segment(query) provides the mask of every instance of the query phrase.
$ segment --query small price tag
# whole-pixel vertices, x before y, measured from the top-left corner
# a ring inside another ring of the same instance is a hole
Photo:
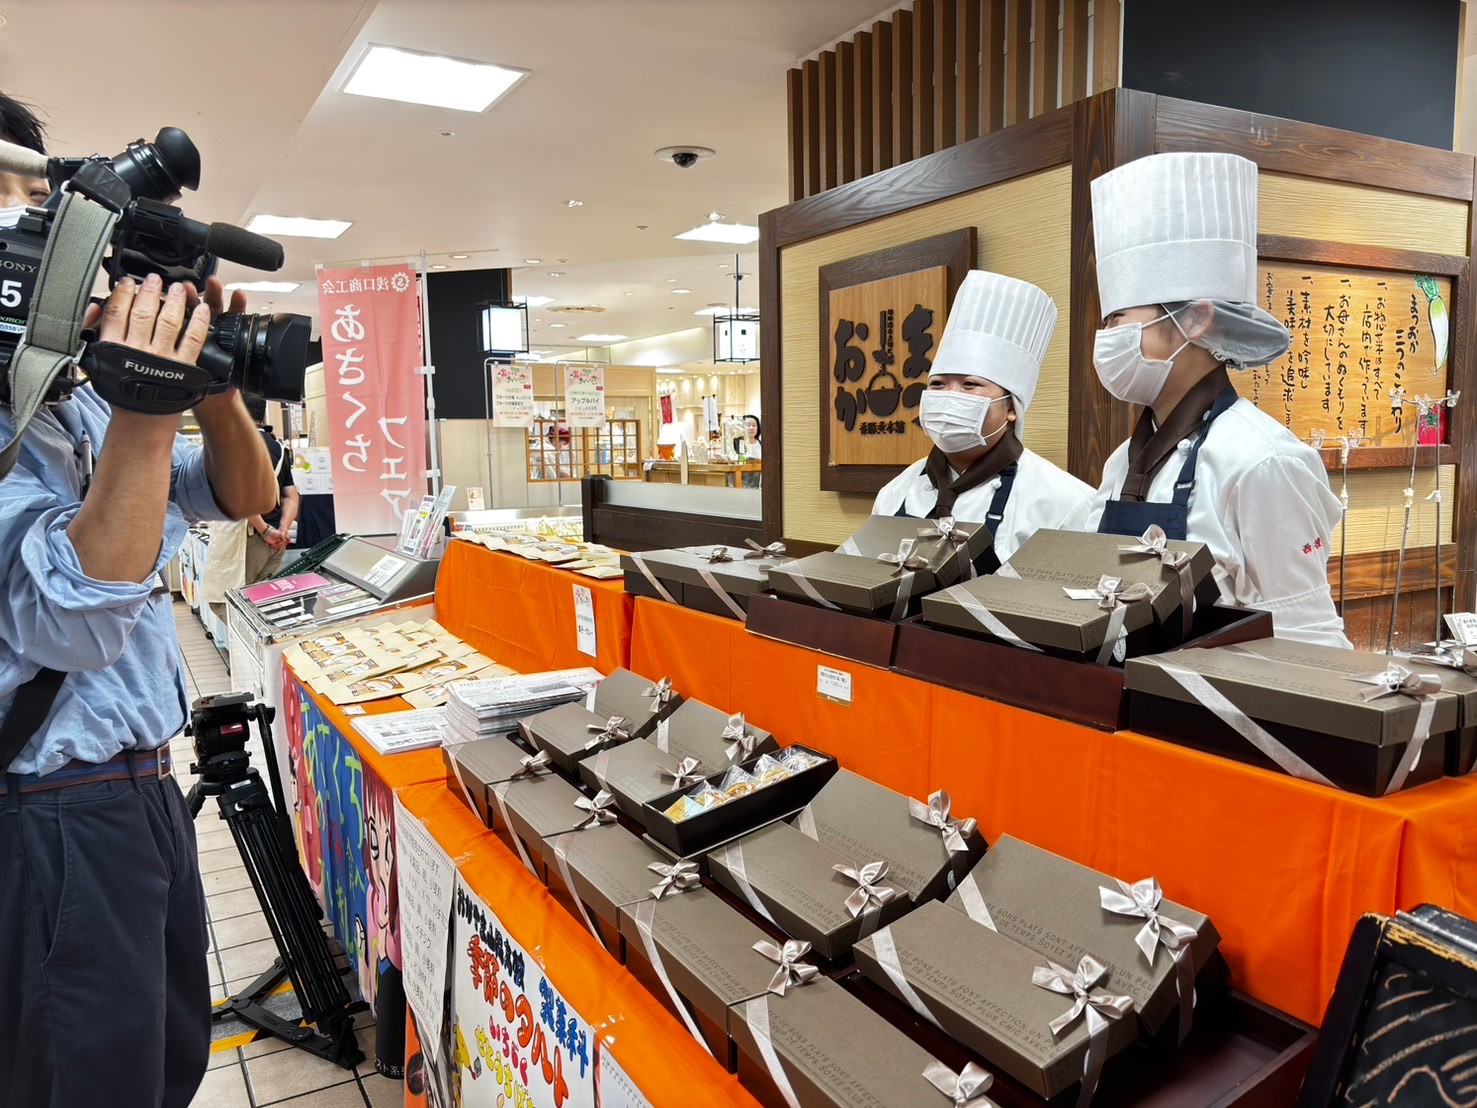
[[[580,585],[573,585],[574,595],[574,612],[577,650],[591,657],[597,657],[597,638],[593,594],[590,588]]]
[[[1443,616],[1454,638],[1466,646],[1477,645],[1477,613],[1454,613]]]
[[[346,716],[357,716],[366,714],[366,709],[361,705],[348,705],[343,708],[343,711]]]
[[[817,693],[823,699],[850,706],[852,700],[852,673],[821,665],[817,667]]]

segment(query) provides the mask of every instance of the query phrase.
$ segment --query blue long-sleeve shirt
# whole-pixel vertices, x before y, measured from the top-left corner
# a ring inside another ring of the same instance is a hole
[[[96,764],[127,749],[152,750],[180,732],[188,717],[187,694],[170,598],[153,595],[157,575],[141,583],[100,581],[86,576],[66,530],[80,506],[93,450],[104,451],[110,409],[85,385],[68,400],[33,419],[13,472],[0,483],[0,715],[9,710],[16,688],[46,666],[68,674],[48,720],[9,768],[19,774],[46,774],[74,759]],[[161,571],[182,545],[190,519],[224,519],[207,481],[202,451],[179,437],[174,446],[170,498],[156,569]],[[10,410],[0,407],[0,440],[8,441],[14,432]]]

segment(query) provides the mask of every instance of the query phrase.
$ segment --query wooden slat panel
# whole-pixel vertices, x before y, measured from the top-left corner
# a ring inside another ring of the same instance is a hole
[[[1456,515],[1455,539],[1462,554],[1455,581],[1454,606],[1458,611],[1470,611],[1477,607],[1477,431],[1470,416],[1454,421],[1453,439],[1460,455],[1455,511]],[[1450,387],[1461,391],[1469,405],[1477,395],[1477,302],[1470,273],[1459,281],[1452,323],[1453,347],[1448,371]],[[1469,257],[1477,257],[1477,211],[1469,222]],[[1472,183],[1477,193],[1477,171]]]
[[[1005,47],[1005,9],[1013,0],[984,0],[982,70],[984,88],[982,102],[982,129],[985,134],[997,131],[1004,127],[1006,67],[1004,55]]]
[[[916,157],[913,128],[913,63],[913,20],[911,11],[899,10],[893,14],[892,71],[892,121],[893,143],[892,165],[899,166]]]
[[[1347,560],[1348,577],[1344,586],[1347,600],[1359,600],[1392,595],[1397,571],[1398,550],[1350,554]],[[1436,582],[1435,549],[1432,545],[1407,549],[1401,591],[1435,590]],[[1448,543],[1442,549],[1442,585],[1450,590],[1457,567],[1457,551]],[[1341,558],[1330,557],[1328,572],[1330,586],[1337,599],[1342,573]]]
[[[978,137],[981,133],[982,74],[981,69],[981,36],[983,17],[983,0],[957,0],[955,55],[956,83],[956,133],[960,142]]]
[[[1094,60],[1093,91],[1102,92],[1120,86],[1121,63],[1120,59],[1122,10],[1121,0],[1096,0],[1093,19]]]
[[[937,147],[934,140],[935,67],[934,44],[934,0],[915,0],[912,13],[913,18],[912,35],[913,84],[912,129],[914,157],[920,157],[932,153]]]
[[[875,169],[879,172],[896,164],[894,141],[894,26],[888,21],[877,21],[872,28],[872,93],[874,102],[872,143]]]
[[[838,123],[836,88],[837,84],[836,69],[837,57],[835,51],[825,51],[820,56],[820,125],[819,129],[820,153],[820,190],[827,190],[839,184],[837,131]]]
[[[1088,95],[1089,50],[1090,46],[1088,0],[1064,0],[1061,63],[1063,67],[1062,82],[1062,104],[1070,104]]]
[[[802,71],[803,112],[802,141],[804,157],[804,179],[803,196],[810,197],[821,191],[820,176],[820,63],[814,59],[803,62]]]
[[[786,80],[787,94],[787,143],[789,182],[789,195],[792,202],[805,196],[804,168],[805,150],[803,74],[801,69],[797,67],[788,71]]]
[[[861,31],[854,37],[855,81],[853,88],[854,156],[853,179],[868,176],[879,168],[875,156],[875,133],[877,108],[874,81],[875,66],[873,54],[874,37],[870,31]]]
[[[783,315],[780,294],[780,248],[775,210],[759,215],[760,238],[758,262],[759,272],[759,299],[762,317],[760,338],[761,365],[771,367],[771,372],[761,372],[761,410],[772,423],[770,449],[762,458],[761,509],[765,543],[782,536],[784,527],[783,466],[783,392],[780,369],[783,363],[782,329]]]
[[[960,141],[957,129],[958,107],[958,75],[956,65],[956,56],[958,33],[958,0],[939,0],[934,15],[933,65],[935,77],[934,100],[934,149],[946,149]]]
[[[1004,109],[1004,122],[1007,127],[1029,118],[1030,77],[1030,33],[1032,0],[1007,0],[1005,16],[1006,64],[1006,79]]]
[[[1032,115],[1040,115],[1057,107],[1058,64],[1058,30],[1061,0],[1033,0],[1033,78]]]
[[[856,81],[854,44],[848,40],[837,44],[835,51],[837,59],[835,93],[837,107],[838,183],[844,183],[856,179],[856,114],[855,91]]]

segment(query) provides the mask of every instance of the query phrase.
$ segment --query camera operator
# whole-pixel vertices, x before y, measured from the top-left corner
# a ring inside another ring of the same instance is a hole
[[[172,773],[169,743],[187,721],[186,689],[170,601],[159,585],[160,572],[181,545],[189,518],[242,518],[271,510],[278,497],[265,445],[236,392],[210,396],[195,409],[205,447],[191,447],[175,434],[179,418],[112,410],[86,384],[33,420],[13,472],[0,483],[0,712],[11,712],[5,727],[38,728],[0,780],[0,1105],[188,1106],[207,1067],[210,1031],[205,903],[192,820]],[[92,319],[102,339],[193,364],[201,352],[211,313],[223,310],[223,289],[212,279],[203,299],[152,276],[140,284],[123,280]],[[43,153],[43,130],[29,109],[0,94],[0,137]],[[46,183],[0,174],[3,206],[35,202]],[[60,671],[60,688],[48,713],[52,688],[37,696],[48,671]],[[0,436],[9,441],[14,425],[9,407],[0,407]]]

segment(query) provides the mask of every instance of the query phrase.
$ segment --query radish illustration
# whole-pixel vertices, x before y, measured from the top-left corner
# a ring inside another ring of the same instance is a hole
[[[1414,280],[1428,300],[1428,316],[1435,344],[1435,365],[1432,371],[1433,375],[1443,370],[1447,358],[1449,331],[1449,319],[1447,307],[1434,279],[1425,275],[1415,275]]]

